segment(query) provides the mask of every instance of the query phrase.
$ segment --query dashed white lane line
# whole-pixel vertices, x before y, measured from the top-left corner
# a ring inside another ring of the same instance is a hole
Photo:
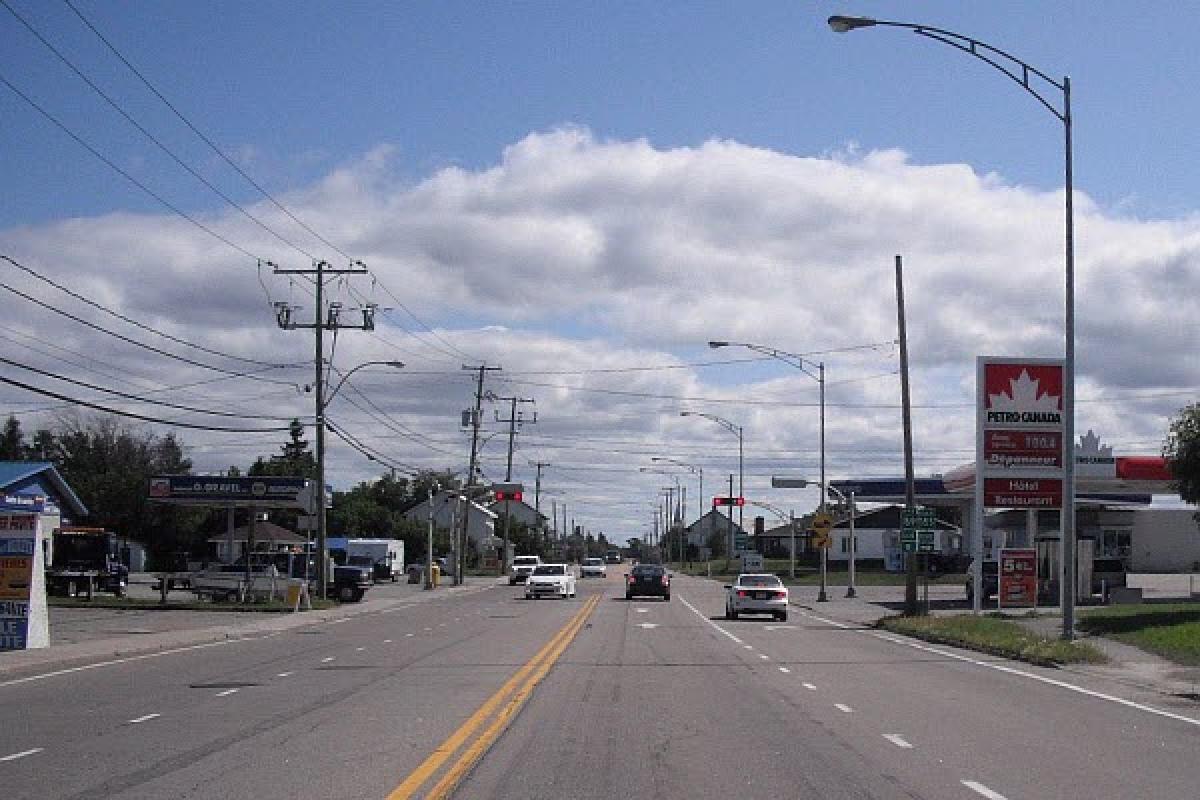
[[[405,636],[406,638],[413,637],[416,635],[412,633],[406,633]]]
[[[290,676],[295,673],[292,671],[286,671],[277,674],[277,677],[281,678],[285,678]]]
[[[730,633],[707,617],[685,599],[681,597],[681,602],[694,613],[710,625],[716,630],[736,643],[743,644],[742,640]]]
[[[835,704],[835,708],[844,713],[853,713],[853,709],[847,705],[839,703]]]
[[[385,639],[381,642],[385,644],[391,643],[394,641],[391,639]]]
[[[753,646],[746,644],[748,645],[743,645],[744,649],[748,650],[752,650],[753,648]]]
[[[335,658],[334,656],[332,656],[321,659],[321,663],[327,663],[331,662],[336,659]]]
[[[128,724],[140,724],[152,720],[161,716],[161,713],[151,713],[132,719],[128,720]]]
[[[45,748],[34,748],[0,757],[0,762],[5,762],[14,761],[43,751]]]
[[[816,692],[817,688],[813,683],[803,682],[802,685],[805,689]]]
[[[361,647],[356,647],[355,650],[357,652],[361,652],[366,650],[366,647],[360,646]]]
[[[768,660],[769,656],[766,654],[759,654],[760,659],[764,660]]]
[[[1087,696],[1200,727],[1200,718],[1190,717],[1082,687],[1071,683],[1040,675],[1000,663],[989,662],[930,646],[895,635],[864,630],[863,633],[885,641],[1008,674],[1029,679]],[[801,611],[809,618],[843,629],[850,629],[856,627]]]
[[[909,749],[913,748],[913,745],[906,740],[899,734],[882,734],[883,738],[900,748]]]
[[[997,792],[978,782],[969,780],[962,780],[961,783],[968,788],[976,792],[989,800],[1008,800],[1005,796]]]
[[[241,690],[238,688],[231,688],[218,693],[214,696],[219,697],[225,697],[239,692]]]
[[[195,650],[217,647],[243,641],[251,640],[256,637],[238,638],[187,646],[89,664],[81,666],[56,670],[49,672],[0,682],[0,688],[6,687],[89,670],[120,664],[149,659]],[[256,638],[269,638],[265,636]]]
[[[778,668],[781,673],[788,674],[790,673],[790,669],[780,666],[782,667],[778,667]]]
[[[429,632],[433,631],[431,627],[426,627],[425,626],[424,631]]]

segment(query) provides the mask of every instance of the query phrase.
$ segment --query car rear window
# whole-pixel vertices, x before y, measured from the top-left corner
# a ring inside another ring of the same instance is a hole
[[[633,568],[633,574],[639,576],[652,575],[661,575],[665,573],[665,569],[661,566],[647,565],[644,566],[640,565]]]
[[[536,568],[533,574],[538,575],[565,575],[565,567],[562,565],[541,565]]]
[[[598,558],[588,558],[584,560],[584,564],[589,566],[602,565],[603,563],[602,559]]]
[[[777,576],[771,575],[748,575],[739,577],[738,582],[740,586],[767,587],[777,587],[782,585],[780,580]]]

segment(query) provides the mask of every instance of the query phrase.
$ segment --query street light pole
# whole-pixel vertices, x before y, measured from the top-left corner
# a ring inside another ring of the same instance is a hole
[[[1065,325],[1063,409],[1064,423],[1063,450],[1063,494],[1061,516],[1062,542],[1062,570],[1060,577],[1063,622],[1062,639],[1074,639],[1076,577],[1075,460],[1075,310],[1073,180],[1073,157],[1071,95],[1071,78],[1065,75],[1060,82],[1022,60],[989,44],[955,32],[919,24],[839,15],[828,17],[828,24],[834,32],[843,33],[862,28],[880,26],[903,28],[955,48],[988,64],[1018,84],[1061,122],[1064,130],[1065,226]],[[1034,78],[1061,92],[1062,110],[1058,110],[1030,81]]]
[[[720,425],[738,437],[739,466],[738,483],[739,496],[744,497],[744,450],[743,446],[744,432],[742,426],[735,424],[724,418],[705,412],[681,411],[679,416],[698,416],[706,418]],[[733,542],[732,521],[732,507],[729,514],[730,524],[730,538],[728,555],[732,555]],[[744,533],[744,508],[739,505],[739,525]],[[732,496],[732,485],[729,492]],[[719,346],[711,343],[710,346]]]

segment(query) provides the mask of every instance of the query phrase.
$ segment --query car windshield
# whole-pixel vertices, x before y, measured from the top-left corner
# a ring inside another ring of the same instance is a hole
[[[738,585],[745,587],[778,587],[782,585],[781,581],[777,576],[771,575],[743,575],[738,578]]]
[[[593,566],[602,565],[603,563],[602,559],[598,558],[586,558],[583,563],[588,566]]]
[[[539,565],[534,571],[534,575],[565,575],[565,566],[560,564],[552,564],[550,565]]]
[[[535,565],[539,562],[537,557],[516,557],[513,562],[514,566],[528,566]]]

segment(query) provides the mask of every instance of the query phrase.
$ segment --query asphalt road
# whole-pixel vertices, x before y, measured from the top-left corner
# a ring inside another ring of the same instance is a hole
[[[1197,796],[1200,725],[1192,709],[1130,705],[1104,690],[1071,688],[1079,679],[836,624],[795,608],[787,624],[752,619],[724,622],[721,586],[701,579],[677,579],[672,601],[625,601],[618,573],[606,580],[581,581],[576,600],[524,601],[519,587],[500,586],[281,632],[109,663],[88,669],[0,680],[0,797],[12,798],[404,798],[442,791],[464,798],[775,798],[1169,798]]]

